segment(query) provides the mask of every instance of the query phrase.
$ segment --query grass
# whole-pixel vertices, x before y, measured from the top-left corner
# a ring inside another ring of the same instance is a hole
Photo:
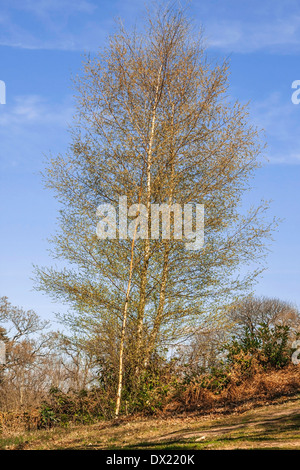
[[[300,396],[242,412],[234,412],[228,415],[214,416],[210,415],[204,416],[191,415],[162,418],[135,418],[121,420],[117,423],[111,422],[102,422],[97,424],[81,426],[71,426],[67,428],[56,428],[49,430],[30,431],[19,433],[12,433],[0,436],[0,449],[13,450],[52,450],[56,449],[65,450],[149,449],[154,450],[187,449],[220,450],[243,449],[273,449],[290,450],[300,449]]]

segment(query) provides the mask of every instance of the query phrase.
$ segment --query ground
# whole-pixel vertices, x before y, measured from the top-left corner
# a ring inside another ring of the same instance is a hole
[[[237,411],[227,414],[199,416],[195,413],[183,416],[159,418],[138,418],[121,420],[117,423],[109,422],[102,422],[97,424],[18,433],[13,433],[0,436],[0,449],[11,450],[15,449],[34,450],[75,449],[79,450],[130,449],[220,449],[224,450],[235,449],[276,449],[289,450],[300,449],[300,396],[287,399],[282,399],[275,403],[257,407],[246,411]]]

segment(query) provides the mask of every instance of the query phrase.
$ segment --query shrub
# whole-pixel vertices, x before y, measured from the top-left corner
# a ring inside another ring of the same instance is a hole
[[[232,341],[225,345],[223,349],[227,354],[227,362],[230,366],[240,361],[242,356],[248,358],[245,364],[245,370],[250,367],[251,361],[255,358],[257,362],[265,368],[274,368],[279,369],[284,367],[291,363],[292,349],[289,345],[289,326],[285,325],[276,325],[272,327],[266,323],[262,323],[257,330],[251,329],[248,327],[244,327],[243,334],[239,339],[233,337]]]
[[[78,392],[72,391],[65,393],[56,388],[52,388],[49,392],[49,397],[42,404],[40,408],[41,427],[51,427],[55,425],[67,425],[70,423],[79,423],[86,424],[105,419],[111,418],[113,414],[113,402],[102,389],[82,390]]]

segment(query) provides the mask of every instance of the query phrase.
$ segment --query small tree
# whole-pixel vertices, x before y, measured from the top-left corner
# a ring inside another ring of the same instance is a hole
[[[292,347],[293,341],[299,336],[300,318],[300,314],[296,307],[290,303],[273,298],[249,296],[241,302],[235,305],[230,313],[230,317],[234,324],[231,330],[232,339],[227,344],[224,349],[228,353],[227,362],[232,363],[240,353],[249,354],[257,359],[259,363],[265,367],[281,368],[292,362],[291,361],[293,349]]]
[[[42,321],[35,312],[31,310],[27,311],[21,308],[13,306],[6,297],[0,297],[0,330],[5,331],[4,341],[6,346],[6,361],[2,368],[2,379],[0,387],[0,407],[3,409],[17,409],[23,406],[30,406],[37,403],[46,390],[47,378],[46,369],[49,364],[49,353],[50,335],[45,333],[48,322]],[[2,325],[6,326],[5,330]]]
[[[255,332],[248,329],[248,327],[244,327],[244,335],[239,337],[239,339],[234,337],[228,344],[223,347],[223,351],[227,352],[226,364],[234,364],[241,353],[244,355],[250,355],[251,358],[255,358],[264,368],[282,368],[291,363],[291,360],[293,349],[290,344],[289,337],[289,327],[286,325],[275,325],[273,328],[265,323],[262,323]]]
[[[249,332],[254,333],[264,324],[272,329],[277,325],[288,326],[289,330],[290,341],[294,340],[297,333],[300,329],[300,314],[296,306],[289,302],[275,298],[261,297],[256,297],[251,295],[234,305],[229,314],[229,318],[234,324],[233,329],[235,336],[239,337],[240,335],[244,336],[245,327]]]

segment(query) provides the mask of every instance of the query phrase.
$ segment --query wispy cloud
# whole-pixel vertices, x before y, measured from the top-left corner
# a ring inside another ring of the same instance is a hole
[[[70,0],[39,0],[35,1],[31,0],[26,0],[22,2],[14,0],[3,6],[0,16],[1,31],[0,32],[0,45],[29,49],[79,50],[92,49],[99,45],[99,41],[103,40],[105,33],[105,21],[101,22],[97,21],[97,10],[99,6],[95,3],[85,0],[78,0],[74,2]]]
[[[38,167],[44,154],[53,151],[61,151],[67,146],[69,137],[68,126],[71,123],[74,110],[72,101],[70,96],[60,103],[50,103],[42,97],[38,95],[16,96],[13,103],[14,104],[2,106],[0,110],[0,139],[1,143],[0,156],[0,164],[2,168],[16,167],[17,166],[23,169],[27,168],[31,170]]]
[[[14,103],[10,106],[1,107],[0,122],[1,128],[8,127],[14,125],[31,125],[36,123],[43,124],[55,124],[56,126],[65,125],[67,121],[72,119],[73,108],[70,103],[50,104],[46,101],[46,99],[39,95],[27,95],[23,96],[18,96],[14,98]]]
[[[200,2],[195,4],[193,8],[198,20],[203,22],[209,45],[227,52],[236,52],[247,53],[265,49],[277,52],[292,52],[300,50],[300,4],[298,0],[263,0],[251,0],[251,2],[242,2],[239,0],[216,0],[213,2]]]
[[[259,101],[254,101],[251,106],[251,121],[259,128],[264,129],[268,144],[267,151],[267,156],[270,162],[274,164],[300,164],[300,105],[293,105],[291,101],[284,100],[280,93],[271,93],[266,99]]]
[[[131,24],[133,17],[138,19],[144,4],[137,0],[103,0],[99,2],[92,0],[28,0],[12,0],[8,2],[2,2],[0,16],[0,45],[31,49],[90,50],[96,50],[111,29],[113,22],[113,16],[120,16]],[[253,0],[247,3],[243,2],[242,8],[240,0],[215,0],[191,3],[192,11],[198,26],[203,23],[208,45],[226,52],[236,52],[247,53],[265,49],[278,52],[300,52],[300,5],[298,1],[292,0],[280,0],[276,2],[269,0]],[[113,3],[114,11],[110,11]]]
[[[293,52],[300,51],[300,16],[275,21],[272,24],[265,22],[258,24],[249,23],[241,21],[236,21],[232,22],[228,20],[208,23],[206,30],[207,41],[209,46],[232,52],[243,52],[241,53],[253,52],[265,49],[278,52]]]

